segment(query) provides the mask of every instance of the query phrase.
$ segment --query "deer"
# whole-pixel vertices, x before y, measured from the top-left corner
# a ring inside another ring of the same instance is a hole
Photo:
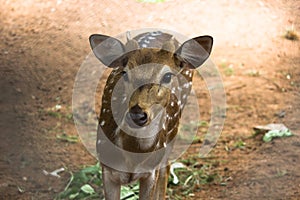
[[[89,37],[90,46],[96,58],[111,70],[103,90],[102,102],[98,125],[96,146],[98,158],[101,165],[104,195],[106,200],[120,200],[120,187],[124,185],[139,181],[139,200],[161,200],[165,199],[170,169],[169,157],[172,151],[178,130],[180,117],[191,91],[193,74],[194,70],[202,65],[208,58],[212,50],[213,38],[208,35],[195,37],[180,44],[172,34],[159,31],[150,31],[138,35],[132,38],[127,33],[127,42],[122,43],[119,39],[106,35],[94,34]]]

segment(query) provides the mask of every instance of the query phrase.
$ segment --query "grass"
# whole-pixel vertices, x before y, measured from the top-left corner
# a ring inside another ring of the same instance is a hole
[[[49,116],[53,118],[57,121],[56,126],[49,127],[49,129],[44,131],[57,133],[56,135],[56,139],[64,142],[73,143],[77,143],[79,140],[78,136],[70,135],[66,134],[64,129],[62,127],[62,123],[69,122],[73,122],[73,115],[71,112],[70,108],[66,107],[62,108],[62,106],[58,105],[54,106],[54,107],[46,109],[41,109],[39,110],[39,114],[42,116]]]
[[[240,140],[234,143],[234,148],[243,149],[246,147],[246,143],[244,141]]]
[[[246,72],[247,75],[253,77],[259,77],[260,76],[260,72],[257,70],[253,70],[255,69],[251,70],[250,70]]]
[[[46,111],[46,114],[51,117],[53,117],[59,119],[64,119],[69,122],[72,122],[73,120],[73,114],[71,113],[63,113],[59,111],[55,111],[49,110],[50,111]]]
[[[234,75],[234,71],[232,66],[228,66],[228,67],[224,69],[224,72],[226,76],[230,76]]]
[[[234,75],[234,73],[233,64],[228,63],[226,60],[222,60],[220,64],[219,65],[220,68],[222,68],[225,75],[226,76],[230,76]]]
[[[45,109],[39,109],[39,113],[40,115],[44,115],[52,117],[58,119],[63,119],[68,122],[73,122],[73,115],[70,107],[63,107],[60,105],[55,105],[54,107]]]
[[[64,142],[77,143],[79,141],[78,136],[68,135],[65,133],[61,133],[63,134],[57,135],[56,136],[57,139],[62,141]]]
[[[53,111],[49,111],[48,110],[47,115],[55,118],[60,118],[58,119],[62,118],[62,114],[59,112]]]

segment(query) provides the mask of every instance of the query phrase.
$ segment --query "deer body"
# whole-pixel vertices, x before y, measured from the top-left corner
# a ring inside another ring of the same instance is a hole
[[[102,35],[91,35],[90,42],[94,53],[99,60],[107,66],[113,69],[107,80],[102,99],[102,106],[99,121],[97,140],[97,152],[102,166],[104,189],[106,200],[120,200],[120,186],[139,180],[140,184],[140,200],[147,200],[165,199],[165,195],[169,171],[168,158],[171,152],[178,129],[179,120],[188,96],[191,90],[193,69],[199,66],[208,58],[212,45],[212,38],[208,36],[202,36],[187,41],[180,46],[176,40],[170,34],[159,32],[152,32],[139,35],[132,39],[128,38],[126,45],[114,38]]]

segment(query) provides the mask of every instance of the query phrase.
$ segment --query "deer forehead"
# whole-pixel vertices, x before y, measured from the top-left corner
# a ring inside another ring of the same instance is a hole
[[[129,75],[131,79],[148,80],[155,80],[160,77],[164,74],[168,72],[174,71],[178,71],[181,69],[176,65],[177,60],[176,59],[171,52],[162,51],[161,49],[141,49],[134,52],[128,56],[128,60],[127,64],[124,69],[124,71],[129,72],[128,75]],[[130,73],[131,70],[134,73]]]
[[[129,68],[133,68],[140,65],[144,64],[153,63],[158,63],[167,65],[174,68],[177,68],[176,62],[177,60],[173,53],[174,52],[169,52],[165,50],[161,49],[151,48],[142,48],[144,49],[139,49],[129,53],[127,56],[127,59],[128,57],[127,65]]]

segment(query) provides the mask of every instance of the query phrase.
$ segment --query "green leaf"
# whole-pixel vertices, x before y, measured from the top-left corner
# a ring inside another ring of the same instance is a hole
[[[72,194],[69,195],[69,199],[71,199],[71,200],[76,198],[79,194],[79,192]]]
[[[139,186],[137,184],[132,188],[128,186],[122,186],[121,189],[121,200],[138,200],[138,197],[135,192],[139,192],[138,191]]]
[[[264,143],[265,142],[269,142],[273,139],[277,137],[288,137],[293,135],[290,130],[286,129],[287,130],[271,130],[266,133],[263,138]]]
[[[85,193],[88,194],[94,194],[95,192],[95,190],[88,184],[83,185],[80,189]]]
[[[98,164],[91,166],[85,168],[81,170],[83,173],[87,173],[94,174],[100,173],[100,168]]]

